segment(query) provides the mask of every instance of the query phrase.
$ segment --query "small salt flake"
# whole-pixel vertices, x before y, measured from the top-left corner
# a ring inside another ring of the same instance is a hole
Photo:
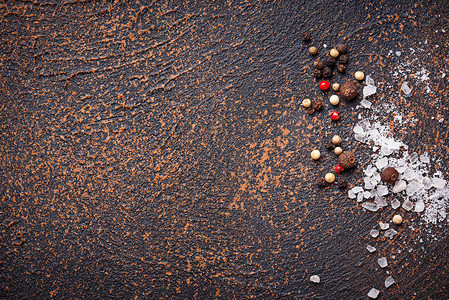
[[[431,188],[433,185],[433,184],[432,180],[428,177],[423,177],[422,184],[423,184],[423,188],[427,190]]]
[[[374,288],[373,288],[368,292],[367,296],[373,299],[376,299],[378,296],[380,291]]]
[[[422,183],[421,183],[416,180],[412,180],[407,186],[406,190],[406,194],[409,196],[413,196],[416,192],[420,191],[423,187]]]
[[[362,107],[369,109],[371,108],[372,103],[370,101],[363,99],[360,103]],[[367,97],[373,94],[370,94],[365,97]],[[365,89],[364,91],[364,98],[365,96]],[[367,88],[366,86],[365,88]]]
[[[348,197],[351,199],[355,199],[357,196],[353,191],[352,189],[348,191]]]
[[[398,209],[396,208],[400,207],[401,203],[399,200],[395,199],[394,198],[391,202],[391,205],[393,209]]]
[[[375,229],[373,229],[370,231],[370,235],[374,238],[378,237],[379,235],[379,230]]]
[[[320,283],[320,277],[317,275],[313,275],[310,277],[310,281],[316,283]]]
[[[402,206],[406,211],[410,211],[413,207],[413,203],[409,200],[405,200],[402,205]]]
[[[372,253],[376,251],[376,248],[370,245],[367,245],[366,249],[371,253]]]
[[[386,277],[385,283],[385,287],[387,288],[394,284],[395,282],[395,281],[390,275],[387,279]]]
[[[384,157],[384,158],[379,159],[375,164],[378,169],[380,170],[387,166],[389,161],[388,158]]]
[[[374,81],[370,75],[367,75],[365,79],[366,84],[369,86],[375,86],[375,82]]]
[[[397,180],[392,190],[393,193],[399,193],[403,191],[407,188],[407,183],[403,180]]]
[[[366,202],[364,202],[361,206],[369,211],[375,212],[376,211],[380,208],[379,207],[376,203]]]
[[[357,193],[357,202],[363,202],[364,198],[364,197],[363,193],[359,193],[358,195]]]
[[[399,56],[397,57],[401,56],[401,52],[400,51],[397,51],[395,52],[396,56]]]
[[[388,266],[387,259],[384,257],[382,257],[378,259],[378,263],[381,268],[384,268]]]
[[[423,201],[422,200],[418,200],[415,204],[415,212],[423,212],[425,208],[425,205]]]
[[[375,197],[374,203],[375,201],[376,205],[377,203],[379,207],[384,207],[388,205],[384,197]]]
[[[356,194],[361,193],[359,192],[363,192],[363,188],[359,186],[357,186],[353,188],[352,191]]]
[[[428,153],[425,153],[420,156],[420,160],[421,162],[426,164],[431,162],[430,161],[430,160],[427,154]]]
[[[371,192],[367,191],[366,190],[363,194],[364,198],[367,199],[371,198],[372,194],[371,196]]]
[[[379,222],[379,227],[383,230],[385,230],[389,228],[389,224],[387,223]]]
[[[407,82],[403,82],[401,86],[401,91],[406,95],[410,95],[411,93],[411,89],[408,85]]]
[[[446,180],[436,177],[433,177],[432,182],[433,180],[433,186],[437,189],[444,189],[444,188],[446,184]]]
[[[384,196],[388,194],[388,187],[384,185],[378,185],[377,188],[377,192],[379,196]]]
[[[391,239],[397,234],[397,231],[392,228],[388,229],[386,232],[385,230],[384,236]]]

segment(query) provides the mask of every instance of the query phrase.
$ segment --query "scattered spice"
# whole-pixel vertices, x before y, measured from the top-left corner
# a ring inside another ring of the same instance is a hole
[[[332,88],[334,91],[338,91],[340,88],[340,84],[338,83],[333,83],[332,86]]]
[[[324,103],[323,102],[319,100],[320,101],[316,101],[313,105],[313,108],[317,111],[323,110],[322,109],[324,105]]]
[[[381,174],[381,178],[384,182],[392,184],[395,183],[399,176],[399,173],[395,168],[391,167],[387,167]]]
[[[394,215],[393,218],[393,223],[397,225],[398,225],[402,224],[403,220],[403,218],[399,215]]]
[[[339,163],[334,169],[334,170],[337,174],[341,174],[344,170],[344,169]]]
[[[318,69],[314,69],[313,72],[314,77],[318,78],[322,77],[323,73],[322,70]]]
[[[341,54],[346,54],[347,52],[347,46],[344,44],[339,44],[336,46],[336,50]]]
[[[318,58],[318,59],[314,61],[313,65],[316,69],[320,69],[320,70],[324,68],[324,64],[321,60],[321,58]]]
[[[330,67],[331,67],[335,66],[336,62],[336,59],[333,57],[329,55],[324,58],[324,65]]]
[[[354,167],[356,163],[356,157],[353,151],[345,151],[339,155],[338,162],[344,169],[349,169]]]
[[[338,135],[334,135],[332,139],[333,140],[331,140],[334,145],[340,145],[342,141],[341,137]]]
[[[349,100],[353,100],[357,95],[357,87],[354,82],[349,81],[345,83],[340,87],[340,93],[343,98],[349,101]]]
[[[318,178],[316,182],[318,186],[322,188],[326,186],[326,182],[324,178],[320,177],[321,178]]]
[[[332,151],[334,150],[336,146],[331,142],[327,142],[329,143],[325,143],[327,144],[325,145],[327,150]]]
[[[347,181],[342,178],[341,178],[337,181],[337,185],[339,189],[343,189],[347,188],[348,184]]]
[[[337,95],[332,95],[329,100],[332,105],[338,105],[340,101],[339,96]]]

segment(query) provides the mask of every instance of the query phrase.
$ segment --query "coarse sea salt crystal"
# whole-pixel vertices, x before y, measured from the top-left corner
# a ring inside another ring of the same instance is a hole
[[[375,238],[376,237],[380,236],[379,235],[379,230],[375,229],[373,229],[370,231],[370,235]]]
[[[397,231],[392,228],[388,229],[386,232],[385,230],[384,236],[391,239],[397,234]]]
[[[387,223],[379,222],[379,227],[383,230],[385,230],[389,228],[389,224]]]
[[[378,185],[377,188],[377,192],[379,196],[384,196],[388,194],[388,187],[384,185]]]
[[[432,182],[433,180],[433,186],[437,189],[444,189],[444,188],[446,184],[446,180],[436,177],[433,177]]]
[[[417,192],[423,188],[423,185],[419,182],[415,180],[413,180],[407,185],[406,192],[408,196],[412,196],[413,195]]]
[[[380,291],[374,288],[373,288],[368,292],[367,296],[373,299],[376,299],[378,296]]]
[[[379,207],[384,207],[388,205],[385,199],[383,198],[385,197],[375,197],[374,203],[375,201],[376,205],[377,203]]]
[[[413,203],[411,201],[407,200],[405,200],[402,205],[402,206],[406,211],[410,211],[413,207]]]
[[[377,181],[373,178],[368,177],[364,177],[364,185],[365,189],[372,189],[377,185]]]
[[[357,202],[363,202],[364,198],[364,193],[358,193],[357,196]]]
[[[351,199],[355,199],[357,196],[352,190],[352,189],[348,191],[348,197]]]
[[[317,275],[313,275],[310,277],[310,281],[316,283],[320,283],[320,277]]]
[[[365,134],[364,129],[360,126],[356,125],[358,126],[356,126],[353,128],[353,132],[356,134],[363,135]]]
[[[365,175],[369,177],[373,176],[375,171],[377,170],[373,167],[368,167],[364,172]]]
[[[382,257],[378,259],[378,263],[381,268],[384,268],[388,266],[387,259],[384,257]]]
[[[390,275],[387,279],[386,277],[385,283],[385,287],[387,288],[394,284],[395,282],[395,281]]]
[[[377,168],[378,169],[380,170],[387,166],[389,161],[388,162],[388,158],[384,157],[384,158],[379,159],[375,164]]]
[[[367,101],[365,99],[366,98],[375,94],[376,94],[377,90],[378,89],[374,86],[365,86],[363,89],[363,99],[360,103],[362,106],[369,109],[371,106],[371,102],[369,101]],[[369,102],[369,106],[364,105]],[[366,101],[364,104],[363,101]]]
[[[366,84],[369,86],[375,86],[375,83],[371,76],[372,75],[367,75],[365,79]]]
[[[415,204],[415,212],[423,212],[425,208],[425,205],[423,201],[422,200],[418,200]]]
[[[366,202],[364,202],[361,206],[369,211],[375,212],[376,211],[380,208],[379,207],[376,203]]]
[[[363,192],[363,188],[359,186],[355,186],[352,190],[355,194],[357,194],[361,192]]]
[[[371,196],[371,192],[367,191],[366,190],[363,194],[364,198],[367,199],[371,198],[372,194]]]
[[[362,107],[369,109],[371,108],[372,103],[370,101],[363,99],[360,103]],[[373,93],[366,96],[366,97],[371,95],[375,93]],[[364,98],[365,96],[365,89],[364,91]],[[366,86],[365,88],[367,88]]]
[[[408,85],[407,82],[403,82],[401,86],[401,91],[406,95],[410,95],[411,93],[411,89]]]
[[[432,180],[428,177],[423,177],[422,184],[423,184],[423,188],[427,190],[431,188],[433,185],[433,184]]]
[[[430,163],[430,159],[427,154],[428,153],[425,153],[420,156],[420,160],[421,162],[426,164],[429,163]]]
[[[407,168],[404,172],[404,178],[405,180],[410,181],[414,179],[415,179],[416,175],[416,173],[413,169],[409,168]]]
[[[397,209],[401,204],[401,202],[399,201],[400,200],[394,199],[391,201],[391,205],[393,209]]]
[[[372,253],[376,251],[376,248],[370,245],[367,245],[366,249],[371,253]]]
[[[403,191],[407,188],[407,183],[403,180],[397,180],[392,190],[393,193],[399,193]]]

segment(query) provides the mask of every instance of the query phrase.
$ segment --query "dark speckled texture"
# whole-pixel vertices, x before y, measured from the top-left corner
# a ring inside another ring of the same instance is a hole
[[[314,180],[331,169],[336,160],[321,144],[336,132],[344,138],[345,149],[357,149],[359,168],[343,175],[352,185],[361,179],[360,168],[370,161],[368,149],[354,142],[350,131],[357,119],[356,103],[341,103],[342,121],[334,124],[326,115],[332,109],[326,100],[324,110],[309,117],[299,104],[304,97],[324,100],[330,95],[317,89],[306,48],[315,44],[323,54],[323,44],[347,43],[350,49],[347,75],[334,75],[334,80],[342,82],[358,69],[373,74],[386,86],[372,101],[378,106],[383,101],[394,103],[417,119],[417,124],[401,134],[416,151],[428,151],[442,162],[434,166],[446,175],[449,152],[447,118],[441,124],[430,116],[446,116],[449,109],[447,79],[436,76],[432,79],[435,89],[425,104],[417,88],[407,103],[393,93],[401,84],[391,75],[395,62],[387,58],[388,52],[416,47],[424,38],[430,41],[428,54],[419,59],[435,75],[448,61],[448,1],[425,1],[414,4],[407,1],[320,1],[267,3],[258,1],[170,2],[156,1],[0,1],[1,194],[0,211],[0,297],[16,299],[29,298],[209,299],[276,298],[299,299],[364,299],[371,286],[381,288],[383,299],[446,299],[449,285],[447,223],[424,228],[416,214],[403,212],[405,223],[394,240],[368,238],[368,231],[380,220],[388,220],[394,212],[388,208],[376,213],[368,213],[334,186],[319,190]],[[375,260],[382,255],[389,257],[388,269],[398,283],[384,291],[385,270],[379,270]],[[318,147],[325,156],[318,162],[311,162],[309,152]],[[313,274],[319,274],[323,283],[315,286],[307,279]],[[310,31],[313,40],[307,45],[300,39],[303,32]],[[379,249],[374,255],[364,250],[368,241]],[[422,234],[436,237],[416,244]],[[434,32],[445,27],[446,34]]]

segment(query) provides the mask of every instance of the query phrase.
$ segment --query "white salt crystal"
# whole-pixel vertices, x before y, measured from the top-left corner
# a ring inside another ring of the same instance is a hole
[[[391,155],[394,151],[386,146],[384,144],[382,147],[381,145],[381,149],[380,151],[382,155],[387,156]]]
[[[313,275],[310,277],[310,281],[314,282],[315,283],[320,283],[320,277],[317,275]]]
[[[413,169],[409,168],[407,168],[404,172],[404,178],[405,180],[410,181],[414,179],[415,179],[416,175],[416,173]]]
[[[352,190],[355,194],[357,194],[361,192],[363,192],[363,188],[359,186],[355,186]]]
[[[367,191],[366,190],[363,194],[364,198],[367,199],[371,198],[372,194],[371,196],[371,192]]]
[[[420,156],[420,160],[421,162],[426,164],[431,162],[430,161],[430,160],[428,156],[427,157],[427,153],[425,153]]]
[[[369,109],[371,108],[372,103],[370,101],[363,99],[360,103],[362,107]],[[365,92],[365,88],[363,92],[364,93],[364,97],[367,97],[375,93],[375,90],[374,93],[368,94],[366,96]],[[367,88],[369,87],[364,87]]]
[[[394,284],[395,282],[395,281],[390,275],[385,281],[385,287],[387,288]]]
[[[378,185],[377,188],[377,192],[379,196],[384,196],[388,194],[388,187],[384,185]]]
[[[364,202],[361,206],[369,211],[375,212],[376,211],[380,208],[379,207],[376,203],[366,202]]]
[[[422,181],[423,185],[423,188],[427,190],[431,188],[433,185],[433,183],[431,179],[427,177],[424,177]]]
[[[399,200],[395,199],[394,198],[391,202],[391,205],[393,209],[397,209],[401,204]]]
[[[415,212],[423,212],[425,208],[425,205],[423,201],[422,200],[418,200],[415,204]]]
[[[399,173],[401,173],[401,174],[405,172],[405,169],[406,171],[408,167],[406,166],[399,166],[396,168]]]
[[[385,230],[389,228],[389,224],[387,223],[379,222],[379,225],[382,230]]]
[[[379,230],[375,229],[373,229],[370,231],[370,235],[375,238],[379,236]]]
[[[446,180],[436,177],[433,177],[432,182],[433,180],[433,186],[437,189],[442,189],[444,188],[446,184]]]
[[[364,193],[358,193],[357,196],[357,202],[362,202],[364,198]]]
[[[377,185],[377,181],[374,179],[370,177],[364,177],[364,182],[365,186],[364,184],[365,189],[372,189]]]
[[[419,182],[415,180],[413,180],[407,185],[406,192],[408,196],[412,196],[413,195],[417,192],[423,188],[423,185]]]
[[[352,189],[348,191],[348,197],[351,199],[355,199],[357,197],[355,193],[354,193]]]
[[[381,181],[381,177],[379,173],[375,172],[373,176],[373,179],[377,181],[378,182],[379,182]]]
[[[392,190],[394,194],[395,193],[398,193],[404,191],[407,187],[407,183],[403,180],[397,180]]]
[[[379,148],[376,146],[375,145],[372,149],[373,152],[376,152]]]
[[[370,245],[367,245],[366,249],[370,252],[372,253],[376,251],[376,248]]]
[[[396,51],[395,53],[398,57],[401,56],[401,52],[400,51]]]
[[[392,228],[388,229],[386,232],[385,230],[384,236],[391,239],[397,234],[397,231]]]
[[[374,81],[370,75],[367,75],[365,79],[366,84],[369,86],[375,86],[375,82]]]
[[[356,134],[363,135],[365,134],[364,129],[360,126],[356,125],[358,126],[356,126],[353,128],[353,132]]]
[[[382,257],[378,259],[378,263],[381,268],[386,268],[384,267],[388,266],[387,259],[384,257]]]
[[[385,199],[383,198],[385,197],[375,197],[374,203],[375,201],[376,205],[377,203],[379,207],[384,207],[388,205]]]
[[[401,91],[406,95],[410,95],[411,93],[411,89],[408,85],[407,82],[403,82],[401,86]]]
[[[378,169],[380,170],[387,166],[388,164],[388,158],[384,157],[384,158],[379,159],[375,164]]]
[[[378,296],[380,291],[374,288],[373,288],[368,292],[367,296],[371,298],[376,299]]]
[[[373,175],[376,170],[374,167],[370,167],[368,168],[364,171],[364,174],[369,177],[373,176]]]
[[[415,152],[414,152],[410,155],[409,160],[412,164],[417,162],[419,158],[419,155]]]
[[[411,201],[407,200],[405,200],[402,205],[402,206],[406,211],[410,211],[413,207],[413,203]]]

